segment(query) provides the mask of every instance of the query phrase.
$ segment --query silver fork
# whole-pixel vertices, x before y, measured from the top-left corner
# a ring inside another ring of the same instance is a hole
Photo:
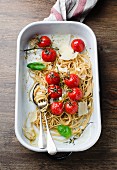
[[[42,121],[42,113],[44,114],[46,124],[47,132],[47,150],[50,155],[53,155],[57,153],[57,149],[50,133],[50,131],[48,125],[47,119],[46,116],[46,112],[43,113],[42,110],[43,108],[47,106],[47,104],[48,104],[46,100],[42,100],[37,103],[36,104],[38,107],[40,111],[40,130],[38,144],[39,148],[44,149],[42,148],[46,148],[46,142],[43,128]]]

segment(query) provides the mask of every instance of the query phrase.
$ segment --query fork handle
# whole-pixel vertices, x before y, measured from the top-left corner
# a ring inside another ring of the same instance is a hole
[[[47,129],[47,150],[50,155],[55,155],[57,153],[57,149],[50,133],[50,131],[48,125],[47,119],[45,114],[46,127]]]
[[[40,113],[40,129],[38,142],[38,146],[41,150],[42,149],[46,148],[46,141],[44,132],[42,122],[42,113]]]

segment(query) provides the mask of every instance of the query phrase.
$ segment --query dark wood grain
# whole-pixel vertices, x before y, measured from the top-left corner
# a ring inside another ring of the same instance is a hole
[[[42,170],[42,169],[46,170],[50,169],[51,170],[62,170],[78,170],[116,170],[117,168],[117,0],[100,0],[97,5],[93,10],[88,16],[85,23],[91,27],[97,36],[98,44],[99,63],[100,83],[101,108],[102,118],[102,133],[100,138],[98,142],[90,149],[84,152],[77,153],[73,153],[68,159],[61,161],[54,161],[47,157],[47,155],[43,153],[35,153],[28,150],[22,146],[18,141],[15,136],[14,130],[15,92],[15,76],[16,54],[16,41],[19,31],[26,25],[31,22],[42,20],[49,15],[50,10],[55,1],[56,0],[45,0],[41,1],[37,0],[24,0],[1,0],[0,3],[0,170]]]

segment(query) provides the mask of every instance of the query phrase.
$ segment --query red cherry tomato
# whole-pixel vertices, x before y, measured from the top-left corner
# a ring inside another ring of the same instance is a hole
[[[53,84],[58,85],[60,81],[60,77],[59,74],[53,71],[51,72],[50,73],[46,75],[46,80],[48,84]]]
[[[55,50],[50,48],[46,48],[48,49],[42,51],[42,59],[46,62],[54,62],[56,59],[57,55]]]
[[[41,47],[49,47],[51,45],[51,41],[49,37],[45,36],[42,36],[39,40],[38,46]]]
[[[84,42],[80,39],[74,39],[71,44],[72,49],[77,52],[82,52],[84,50],[85,46]]]
[[[68,95],[70,99],[75,100],[81,100],[83,96],[82,90],[80,88],[76,87],[74,88],[72,88],[70,93],[69,91],[68,94]]]
[[[67,77],[66,77],[64,81],[67,86],[71,88],[76,87],[78,87],[80,81],[79,77],[75,74],[71,74]]]
[[[57,115],[61,115],[63,112],[63,103],[61,102],[53,102],[50,107],[52,114]]]
[[[65,111],[69,114],[76,114],[74,113],[78,112],[78,106],[77,102],[73,101],[69,101],[65,103]]]
[[[62,90],[60,86],[56,85],[50,85],[48,88],[48,92],[50,97],[56,99],[54,98],[58,98],[62,96]]]

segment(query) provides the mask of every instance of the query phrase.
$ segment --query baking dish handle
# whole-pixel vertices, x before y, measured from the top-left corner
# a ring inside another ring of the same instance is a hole
[[[54,160],[61,160],[65,159],[71,155],[73,153],[71,152],[60,152],[55,155],[51,155],[47,153],[47,156],[50,158]]]

